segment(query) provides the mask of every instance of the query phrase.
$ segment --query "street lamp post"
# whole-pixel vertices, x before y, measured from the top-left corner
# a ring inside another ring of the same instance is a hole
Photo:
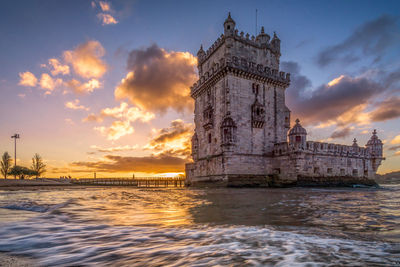
[[[15,135],[11,136],[11,138],[14,138],[15,146],[15,156],[14,167],[16,167],[16,156],[17,158],[16,153],[16,140],[20,138],[20,135],[18,134],[13,134]]]

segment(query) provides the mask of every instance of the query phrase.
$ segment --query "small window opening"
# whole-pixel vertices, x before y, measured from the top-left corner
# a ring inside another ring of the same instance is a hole
[[[211,143],[212,141],[211,133],[209,133],[208,136],[208,143]]]

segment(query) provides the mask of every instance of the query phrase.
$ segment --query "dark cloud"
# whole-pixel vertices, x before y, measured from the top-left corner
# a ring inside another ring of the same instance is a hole
[[[379,121],[384,121],[400,117],[400,97],[393,96],[383,101],[378,104],[375,110],[374,110],[370,113],[371,119],[371,120],[376,122]]]
[[[178,119],[171,122],[171,126],[166,128],[161,129],[156,137],[151,140],[150,144],[155,145],[161,143],[166,143],[167,141],[171,141],[189,133],[193,133],[193,128],[192,124],[186,124],[181,120]]]
[[[396,146],[393,146],[388,148],[389,151],[396,151],[400,149],[400,145]]]
[[[281,68],[283,71],[291,73],[291,81],[290,86],[287,90],[287,103],[289,107],[293,106],[297,102],[300,97],[304,97],[305,93],[307,89],[311,88],[312,84],[310,80],[305,76],[300,74],[300,67],[298,63],[296,62],[291,61],[287,61],[285,62],[281,62]]]
[[[320,52],[317,57],[317,64],[322,67],[326,66],[336,61],[343,63],[351,63],[357,61],[362,57],[367,56],[374,56],[374,62],[379,62],[382,52],[383,52],[394,44],[398,43],[399,39],[399,28],[397,24],[397,18],[387,15],[383,15],[375,20],[369,21],[355,29],[355,31],[347,38],[343,42],[327,48]]]
[[[334,131],[330,137],[333,139],[335,139],[344,138],[350,136],[351,132],[351,129],[348,127],[345,128],[336,130],[337,131]]]
[[[187,161],[181,158],[163,155],[156,156],[134,157],[128,157],[108,155],[104,157],[108,160],[93,162],[85,162],[83,161],[70,163],[74,167],[81,167],[91,170],[89,171],[106,172],[139,172],[152,173],[175,172],[180,172],[184,171],[184,166]]]
[[[146,110],[164,112],[169,108],[176,110],[180,112],[186,109],[192,110],[193,106],[193,102],[190,96],[190,86],[196,81],[197,77],[195,69],[196,63],[196,59],[189,52],[168,52],[154,44],[146,49],[137,49],[131,51],[128,58],[127,67],[129,72],[117,87],[115,91],[115,96],[120,99],[127,98],[134,104]]]
[[[316,124],[330,120],[335,120],[341,115],[360,105],[369,103],[372,97],[385,90],[383,86],[375,82],[364,77],[353,78],[348,76],[341,76],[329,83],[320,86],[311,91],[312,85],[309,79],[300,73],[300,66],[295,62],[282,62],[282,69],[291,73],[291,84],[287,91],[287,102],[288,106],[293,112],[292,118],[299,117],[305,125],[310,124]]]

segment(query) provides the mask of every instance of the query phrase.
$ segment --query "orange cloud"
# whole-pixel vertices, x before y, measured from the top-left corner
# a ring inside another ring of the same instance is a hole
[[[102,58],[105,54],[105,50],[101,44],[97,41],[91,40],[79,45],[73,50],[69,50],[64,52],[64,59],[67,63],[71,64],[75,73],[84,78],[98,78],[102,77],[107,70],[107,65],[103,62]]]
[[[79,105],[79,102],[81,102],[77,99],[73,100],[75,101],[70,101],[65,103],[65,107],[70,109],[77,110],[84,110],[88,111],[89,109],[89,108],[82,105]]]
[[[84,122],[101,122],[103,121],[103,117],[97,116],[96,114],[92,113],[88,115],[89,116],[81,120]]]
[[[196,62],[196,58],[188,52],[168,52],[156,45],[153,45],[143,50],[135,50],[131,51],[128,59],[128,73],[115,90],[115,95],[117,99],[128,98],[134,104],[142,109],[146,110],[164,112],[169,108],[179,111],[187,110],[192,110],[193,106],[193,102],[190,96],[190,87],[195,81],[197,77],[195,70]]]
[[[146,122],[149,121],[155,117],[154,113],[144,111],[136,107],[131,107],[130,109],[128,103],[122,102],[119,107],[110,108],[106,108],[101,111],[101,116],[106,117],[120,118],[124,118],[128,120],[134,122],[132,121],[141,120],[142,122]]]
[[[73,79],[67,82],[66,83],[67,86],[72,89],[73,92],[79,94],[87,94],[92,92],[96,89],[100,88],[102,85],[100,81],[96,79],[93,78],[85,83],[81,83],[81,82],[75,79]]]
[[[93,145],[89,148],[97,150],[99,152],[117,152],[126,151],[130,151],[134,150],[138,148],[138,145],[129,146],[131,145],[120,146],[114,147],[104,148],[94,145]]]
[[[107,137],[108,140],[117,140],[122,137],[126,135],[131,134],[134,132],[134,128],[131,126],[129,121],[114,121],[111,126],[107,128],[103,126],[99,127],[95,127],[94,129],[98,131],[102,134]]]
[[[97,16],[100,20],[102,23],[102,25],[104,25],[117,24],[118,22],[112,15],[103,13],[99,13],[98,15],[97,13]]]
[[[108,117],[118,119],[122,119],[127,121],[132,122],[139,120],[143,122],[147,122],[154,118],[155,116],[153,113],[141,110],[137,107],[129,107],[128,103],[122,102],[119,107],[109,108],[102,109],[99,115],[91,114],[86,118],[82,121],[88,122],[93,121],[99,122],[103,121],[105,117]]]
[[[34,87],[37,85],[38,81],[34,74],[28,71],[26,72],[19,73],[20,78],[19,85],[24,86],[30,87]]]
[[[156,136],[143,148],[153,150],[155,155],[167,155],[177,157],[189,158],[191,151],[190,141],[193,134],[193,124],[189,123],[185,124],[182,120],[178,119],[171,122],[170,127],[159,129],[161,130],[156,131]]]
[[[395,136],[391,142],[391,144],[400,144],[400,135],[397,135],[396,138]]]
[[[184,166],[187,161],[183,159],[177,157],[162,155],[157,156],[131,157],[125,157],[119,156],[107,155],[104,160],[92,162],[87,162],[83,161],[70,163],[72,167],[83,167],[89,169],[90,171],[103,172],[134,172],[157,173],[177,172],[181,172],[184,170]]]
[[[49,60],[49,64],[52,68],[51,73],[54,77],[55,76],[59,74],[66,75],[70,73],[70,69],[68,65],[64,65],[59,62],[58,59],[52,58],[50,59]]]
[[[109,3],[105,1],[100,1],[99,4],[102,11],[107,12],[105,11],[110,11],[111,9],[110,3]]]
[[[41,76],[41,78],[39,84],[42,89],[46,90],[46,93],[44,94],[51,94],[51,93],[55,88],[56,87],[62,85],[63,83],[62,79],[56,79],[54,80],[49,74],[45,73],[44,72]]]

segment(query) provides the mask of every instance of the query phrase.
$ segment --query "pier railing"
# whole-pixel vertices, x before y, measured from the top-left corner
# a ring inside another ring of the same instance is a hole
[[[85,178],[71,179],[71,183],[83,185],[93,185],[114,186],[124,186],[147,187],[184,187],[185,177],[137,177],[135,178]]]

